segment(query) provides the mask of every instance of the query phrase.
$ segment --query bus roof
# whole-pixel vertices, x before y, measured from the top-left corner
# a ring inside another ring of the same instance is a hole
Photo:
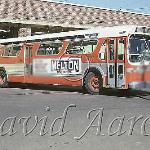
[[[22,37],[12,38],[4,39],[0,39],[0,43],[2,44],[7,43],[27,42],[36,40],[53,39],[66,38],[66,39],[70,37],[77,37],[81,35],[82,35],[88,38],[89,37],[92,35],[94,35],[98,38],[103,37],[111,37],[128,36],[130,34],[138,33],[141,34],[150,34],[150,27],[139,26],[129,25],[125,25],[127,26],[122,26],[104,27],[95,27],[90,29],[82,30],[71,31],[67,32],[55,33],[39,35],[30,36]]]

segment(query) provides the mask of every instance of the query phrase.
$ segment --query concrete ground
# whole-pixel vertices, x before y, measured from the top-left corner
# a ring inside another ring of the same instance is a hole
[[[102,95],[90,95],[82,93],[81,89],[69,88],[63,89],[62,87],[58,88],[50,87],[38,87],[22,88],[18,87],[4,88],[0,89],[0,150],[92,150],[144,150],[150,147],[149,137],[150,131],[150,96],[149,92],[137,91],[132,91],[129,93],[125,93],[118,91],[107,90]]]

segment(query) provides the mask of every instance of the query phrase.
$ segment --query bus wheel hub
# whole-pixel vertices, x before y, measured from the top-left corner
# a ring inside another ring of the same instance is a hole
[[[99,80],[97,76],[93,76],[90,81],[90,85],[91,87],[95,92],[95,90],[98,91],[99,89]]]

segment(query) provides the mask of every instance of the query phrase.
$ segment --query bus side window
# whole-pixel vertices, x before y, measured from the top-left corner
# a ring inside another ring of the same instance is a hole
[[[84,41],[83,44],[84,47],[83,54],[87,54],[92,53],[95,49],[97,45],[97,40],[86,40],[88,41]]]
[[[70,41],[66,51],[67,54],[82,54],[83,52],[84,47],[82,45],[82,41]]]
[[[101,46],[100,52],[99,53],[99,57],[101,60],[105,60],[106,52],[107,48],[107,44],[105,40],[104,42]]]
[[[37,55],[46,55],[46,48],[49,47],[45,44],[40,44],[40,46],[37,52]]]
[[[6,57],[11,56],[18,56],[19,55],[21,50],[21,46],[20,45],[16,45],[10,44],[12,45],[8,45],[6,46],[4,51],[3,56],[8,56]]]
[[[124,39],[120,39],[118,42],[118,60],[124,60],[124,53],[125,47],[125,43]]]
[[[67,53],[70,54],[89,54],[93,52],[97,44],[97,40],[83,40],[79,41],[78,42],[76,41],[71,41],[69,44],[68,48],[67,49]]]
[[[40,45],[39,49],[37,51],[37,55],[54,55],[59,53],[60,48],[61,48],[63,43],[62,42],[58,43],[53,42],[49,41],[45,41],[47,42],[41,42]]]

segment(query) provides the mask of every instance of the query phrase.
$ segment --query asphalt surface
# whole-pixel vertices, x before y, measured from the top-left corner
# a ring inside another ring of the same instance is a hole
[[[132,91],[128,93],[125,93],[121,91],[116,91],[108,90],[100,95],[90,95],[82,93],[82,90],[74,88],[73,89],[60,87],[55,88],[53,87],[39,87],[37,86],[28,88],[26,87],[21,88],[17,86],[18,87],[4,88],[0,89],[0,150],[92,150],[144,150],[149,149],[150,145],[150,105],[150,96],[149,92],[137,91]]]

